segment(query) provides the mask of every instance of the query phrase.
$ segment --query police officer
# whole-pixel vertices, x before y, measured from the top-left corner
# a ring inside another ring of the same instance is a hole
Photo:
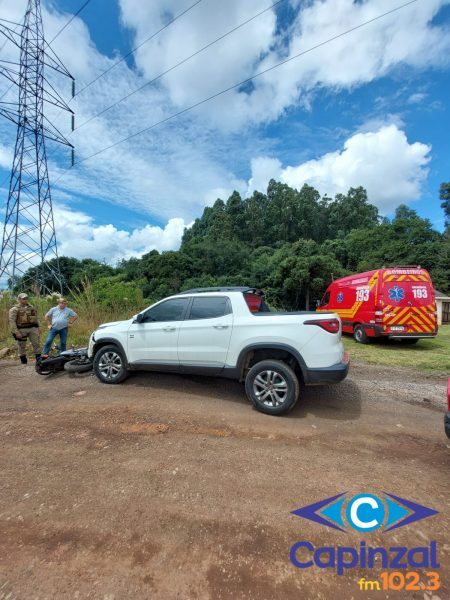
[[[26,347],[27,338],[29,339],[33,347],[36,359],[40,358],[40,342],[39,337],[40,333],[37,310],[28,303],[28,294],[22,293],[17,296],[18,303],[9,310],[9,324],[13,337],[17,340],[20,359],[22,364],[27,364]]]

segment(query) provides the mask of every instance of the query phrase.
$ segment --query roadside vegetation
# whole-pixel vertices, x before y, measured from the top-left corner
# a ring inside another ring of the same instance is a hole
[[[218,199],[213,206],[204,208],[203,215],[184,233],[180,250],[161,252],[153,250],[140,257],[122,261],[114,267],[91,259],[59,258],[66,294],[71,290],[81,289],[87,278],[91,283],[96,300],[109,310],[122,310],[126,302],[133,306],[143,296],[148,304],[184,289],[220,285],[253,285],[262,287],[271,306],[286,310],[300,310],[313,307],[333,278],[385,266],[404,265],[420,265],[431,273],[435,288],[450,293],[450,235],[436,231],[429,220],[421,218],[415,211],[403,205],[398,207],[392,220],[380,216],[377,208],[369,202],[364,188],[353,188],[345,195],[340,193],[334,198],[322,197],[313,187],[306,185],[299,191],[272,179],[265,194],[258,192],[244,199],[236,191],[225,201]],[[450,206],[443,202],[444,214],[450,219]],[[33,273],[29,271],[27,281],[34,281]],[[52,289],[52,281],[47,281],[47,287]]]
[[[64,285],[64,294],[80,317],[69,336],[70,343],[85,344],[90,333],[100,323],[128,318],[146,306],[164,297],[189,288],[225,285],[253,285],[264,289],[269,307],[280,310],[314,309],[331,280],[353,273],[390,266],[419,265],[430,271],[435,287],[450,294],[450,183],[442,184],[440,193],[447,229],[444,233],[436,231],[429,220],[421,218],[414,210],[400,204],[391,220],[381,216],[363,188],[351,188],[347,194],[339,194],[333,199],[319,194],[313,187],[306,185],[299,191],[272,179],[265,194],[258,192],[244,199],[236,191],[225,201],[219,198],[185,231],[179,251],[161,252],[153,250],[140,257],[122,261],[114,266],[91,259],[59,258]],[[371,346],[357,346],[350,338],[345,341],[354,358],[377,364],[390,364],[436,370],[448,370],[445,354],[450,346],[448,331],[444,328],[436,340],[419,342],[417,346],[409,348],[376,343]],[[7,322],[7,311],[14,302],[13,295],[5,294],[0,300],[0,347],[13,346]],[[44,314],[57,301],[54,297],[32,297],[32,303],[38,308],[42,323]],[[32,282],[37,278],[32,268],[20,283],[18,291],[26,291],[33,296]],[[52,288],[52,281],[46,281],[47,287]]]
[[[134,287],[130,290],[126,284],[118,288],[110,289],[106,299],[98,293],[98,289],[87,280],[82,283],[81,288],[66,295],[69,300],[69,306],[77,312],[78,319],[69,332],[68,346],[72,345],[79,346],[86,345],[90,334],[101,323],[127,319],[146,306],[142,296],[142,292]],[[6,292],[0,300],[0,313],[2,317],[0,323],[0,350],[7,347],[15,352],[16,345],[10,333],[8,321],[8,310],[16,301],[15,295]],[[30,296],[30,303],[38,310],[41,327],[41,343],[45,341],[47,330],[45,315],[50,308],[56,306],[58,294],[52,296],[42,297]],[[114,291],[118,295],[114,298]]]

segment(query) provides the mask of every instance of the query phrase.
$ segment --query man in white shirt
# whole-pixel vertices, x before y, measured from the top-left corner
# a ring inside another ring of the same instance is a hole
[[[73,310],[67,307],[67,301],[63,298],[59,298],[57,306],[51,309],[46,313],[45,318],[48,324],[49,332],[42,353],[43,357],[47,356],[53,342],[56,336],[59,335],[60,339],[60,353],[66,350],[68,332],[68,328],[76,321],[77,315]]]

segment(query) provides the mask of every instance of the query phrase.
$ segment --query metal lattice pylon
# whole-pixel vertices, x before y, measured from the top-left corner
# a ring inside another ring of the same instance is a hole
[[[0,102],[0,113],[18,125],[5,219],[0,261],[0,279],[7,277],[9,287],[15,289],[18,284],[37,293],[62,292],[62,282],[58,256],[46,152],[46,138],[74,148],[45,116],[44,108],[47,103],[72,112],[45,75],[44,68],[48,67],[73,79],[44,38],[40,0],[29,0],[21,32],[17,34],[9,25],[20,25],[9,22],[8,26],[0,21],[0,32],[20,49],[20,59],[18,63],[0,60],[0,73],[19,88],[19,101],[15,108],[12,102]],[[72,97],[75,90],[72,85]]]

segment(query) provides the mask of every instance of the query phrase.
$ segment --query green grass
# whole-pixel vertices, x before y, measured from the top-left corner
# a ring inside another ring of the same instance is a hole
[[[347,334],[343,336],[345,348],[349,351],[351,360],[365,363],[398,367],[406,367],[424,371],[440,372],[450,375],[450,325],[444,325],[439,328],[439,332],[436,338],[420,340],[416,345],[407,346],[394,341],[374,340],[368,345],[358,344]]]

